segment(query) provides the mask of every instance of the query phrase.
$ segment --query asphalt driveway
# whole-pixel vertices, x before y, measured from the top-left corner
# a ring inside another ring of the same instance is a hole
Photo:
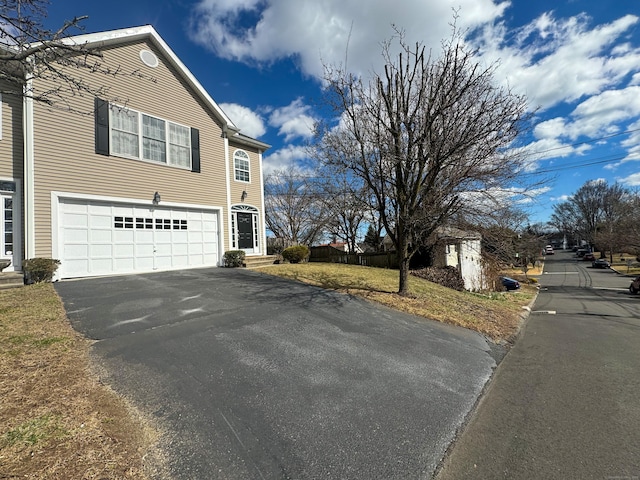
[[[57,282],[56,289],[63,300],[73,327],[95,341],[91,351],[105,382],[130,399],[165,431],[162,444],[172,479],[393,479],[430,478],[492,373],[495,363],[485,338],[473,332],[410,316],[349,296],[247,270],[217,268]]]

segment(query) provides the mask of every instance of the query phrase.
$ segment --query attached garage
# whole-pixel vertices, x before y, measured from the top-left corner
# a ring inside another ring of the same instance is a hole
[[[220,224],[219,209],[182,205],[152,205],[145,203],[109,201],[59,196],[54,199],[53,213],[54,217],[53,225],[54,251],[61,262],[58,278],[69,278],[102,275],[137,273],[218,265],[220,258]]]

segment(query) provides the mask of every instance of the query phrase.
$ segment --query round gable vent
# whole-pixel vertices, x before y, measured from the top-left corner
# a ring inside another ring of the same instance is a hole
[[[148,50],[141,50],[140,53],[140,58],[144,64],[150,67],[154,68],[158,66],[159,62],[157,56],[152,52]]]

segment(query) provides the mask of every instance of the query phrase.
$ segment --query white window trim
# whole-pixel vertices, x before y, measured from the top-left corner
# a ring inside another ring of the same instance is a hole
[[[233,156],[233,168],[234,166],[233,175],[234,181],[241,183],[250,184],[251,182],[251,160],[249,155],[246,151],[239,149],[235,149]],[[236,171],[240,171],[245,172],[244,170],[237,169],[236,164],[236,156],[238,152],[242,152],[246,155],[246,159],[242,157],[242,159],[247,161],[248,165],[246,172],[249,176],[249,180],[240,180],[236,178]]]
[[[170,121],[164,118],[153,115],[120,105],[109,103],[109,155],[122,158],[126,158],[151,163],[155,165],[163,165],[180,169],[191,170],[193,164],[191,138],[190,136],[191,128],[186,125]],[[114,130],[113,126],[112,111],[113,107],[122,109],[128,112],[136,114],[138,118],[138,150],[139,156],[134,156],[123,153],[113,151],[113,146],[112,135]],[[150,159],[143,158],[144,147],[143,142],[144,138],[143,133],[143,115],[163,121],[165,126],[165,152],[166,162],[162,162]],[[187,129],[190,132],[188,137],[189,143],[188,147],[189,153],[189,164],[188,166],[171,163],[170,153],[171,151],[170,134],[169,132],[170,124],[176,125]]]

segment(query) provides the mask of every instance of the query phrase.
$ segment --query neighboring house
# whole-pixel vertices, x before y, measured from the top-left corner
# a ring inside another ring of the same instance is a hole
[[[458,269],[464,281],[466,290],[473,291],[483,290],[487,287],[484,272],[481,253],[481,237],[478,233],[465,231],[451,227],[442,227],[437,229],[435,245],[431,252],[431,265],[435,267],[454,267]],[[385,251],[393,251],[393,244],[389,236],[384,236],[383,245]]]
[[[92,98],[86,95],[69,95],[67,110],[51,108],[29,98],[4,94],[0,103],[0,198],[2,209],[0,258],[11,258],[13,265],[6,270],[20,271],[23,258],[48,257],[61,260],[57,278],[145,272],[197,267],[220,266],[225,250],[242,249],[249,255],[266,255],[262,155],[269,145],[243,135],[150,25],[72,37],[71,42],[101,47],[101,64],[123,73],[111,76],[74,69],[70,74],[96,87],[108,82],[108,98]],[[52,87],[37,77],[29,82],[35,91]],[[71,113],[94,111],[94,116]]]
[[[342,252],[349,252],[349,247],[348,243],[344,242],[332,242],[334,243],[324,244],[319,246],[327,246],[332,247]],[[352,253],[363,253],[363,251],[359,244],[355,244],[355,251]]]

